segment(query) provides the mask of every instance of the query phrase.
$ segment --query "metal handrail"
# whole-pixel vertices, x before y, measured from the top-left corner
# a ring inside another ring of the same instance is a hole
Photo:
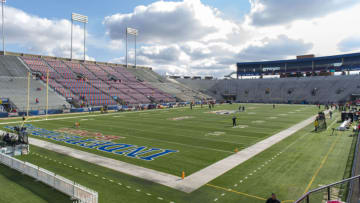
[[[353,160],[353,164],[351,174],[351,176],[354,176],[356,172],[357,166],[356,162],[357,162],[359,154],[360,137],[360,133],[358,133],[357,137],[357,141],[355,150],[355,154]],[[348,203],[350,199],[351,199],[353,191],[353,183],[350,183],[349,192],[347,197],[347,201]]]
[[[304,200],[304,199],[309,197],[309,195],[316,192],[324,189],[328,189],[333,186],[340,184],[341,184],[357,179],[359,179],[360,182],[360,175],[356,175],[358,176],[351,177],[334,183],[324,186],[314,189],[304,194],[302,197],[295,201],[295,203],[298,203]],[[308,198],[307,201],[308,203]]]

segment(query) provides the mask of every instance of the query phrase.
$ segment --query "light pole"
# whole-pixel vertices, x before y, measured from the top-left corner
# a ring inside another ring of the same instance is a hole
[[[71,20],[71,52],[70,59],[72,59],[73,42],[73,25],[74,21],[80,22],[84,24],[84,62],[86,59],[86,28],[86,23],[88,23],[88,16],[80,15],[82,14],[72,13]]]
[[[128,35],[133,35],[135,38],[135,48],[134,46],[135,50],[135,68],[136,66],[136,46],[138,31],[139,30],[127,27],[126,30],[126,67],[128,67]]]
[[[4,28],[4,3],[7,1],[5,0],[1,0],[2,2],[2,39],[3,51],[3,55],[5,55],[5,43]]]

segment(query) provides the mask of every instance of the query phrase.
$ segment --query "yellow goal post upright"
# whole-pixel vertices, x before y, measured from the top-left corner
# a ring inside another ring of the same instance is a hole
[[[31,73],[29,72],[28,71],[27,78],[27,101],[26,114],[25,121],[24,119],[21,125],[22,128],[25,122],[29,117],[30,100],[30,77]]]
[[[31,86],[30,79],[30,72],[28,72],[27,83],[28,81],[27,86],[27,109],[26,113],[27,111],[26,118],[30,117],[29,116],[30,100],[30,84]]]
[[[49,84],[49,70],[47,70],[46,86],[46,107],[45,118],[47,121],[48,117],[48,102],[49,104],[48,98],[49,94],[48,96]]]

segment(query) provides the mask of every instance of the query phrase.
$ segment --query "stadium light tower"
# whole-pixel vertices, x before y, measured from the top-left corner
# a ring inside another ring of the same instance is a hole
[[[72,59],[73,40],[73,25],[74,21],[80,22],[84,24],[84,62],[86,58],[86,40],[86,23],[88,23],[88,16],[80,15],[82,14],[72,13],[71,20],[71,54],[70,59]]]
[[[2,39],[3,51],[3,55],[5,55],[5,44],[4,29],[4,5],[6,2],[6,0],[1,0],[2,4]]]
[[[138,31],[139,30],[127,27],[126,30],[126,67],[128,67],[128,35],[133,35],[135,38],[135,47],[134,45],[135,49],[135,68],[136,66],[136,46]]]

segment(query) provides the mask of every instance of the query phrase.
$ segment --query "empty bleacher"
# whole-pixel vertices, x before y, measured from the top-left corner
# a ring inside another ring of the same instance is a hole
[[[267,79],[254,79],[232,80],[200,80],[182,79],[178,80],[190,87],[198,90],[202,89],[215,98],[219,100],[226,100],[230,98],[235,98],[236,101],[245,102],[268,103],[334,103],[343,102],[350,99],[351,94],[360,94],[360,86],[358,82],[360,78],[359,74],[350,76],[330,76],[295,78]]]
[[[138,80],[136,76],[121,66],[109,66],[104,64],[86,63],[78,61],[71,61],[60,59],[51,58],[47,57],[43,58],[27,56],[23,56],[22,59],[32,72],[40,75],[41,79],[45,81],[47,72],[49,72],[50,81],[49,83],[52,88],[67,98],[71,98],[75,101],[81,104],[98,105],[110,105],[117,104],[117,102],[135,104],[157,102],[171,102],[176,101],[172,96],[153,87],[148,83]]]
[[[15,77],[17,78],[9,77],[0,77],[0,94],[2,98],[9,98],[11,102],[15,104],[19,112],[20,111],[25,111],[27,106],[27,86],[28,82],[26,77]],[[44,110],[46,107],[46,87],[43,83],[38,80],[31,79],[30,86],[30,95],[29,104],[30,110]],[[49,101],[49,109],[57,109],[64,108],[64,106],[69,107],[69,103],[67,103],[65,98],[55,93],[54,91],[50,90],[48,95]],[[36,103],[36,99],[38,99],[38,103]]]
[[[25,76],[28,71],[26,69],[20,60],[15,56],[0,56],[0,76],[17,77],[21,77]]]
[[[211,97],[203,93],[196,90],[192,89],[185,85],[169,78],[166,78],[161,76],[150,69],[142,68],[128,68],[130,69],[125,69],[130,72],[134,75],[139,79],[145,82],[143,83],[150,86],[151,86],[163,92],[165,92],[168,97],[173,97],[175,96],[178,100],[179,101],[191,101],[202,100],[206,99],[211,98]]]
[[[9,98],[20,108],[25,108],[26,84],[26,75],[29,70],[41,80],[32,79],[31,96],[31,108],[39,108],[44,105],[46,76],[49,72],[49,85],[51,89],[49,96],[50,105],[56,106],[69,105],[65,99],[95,106],[100,105],[113,105],[123,103],[136,104],[158,102],[189,101],[208,99],[212,97],[221,100],[232,99],[243,102],[286,103],[318,103],[337,102],[347,100],[351,94],[360,94],[360,87],[357,83],[360,76],[346,76],[295,78],[245,80],[209,80],[173,79],[163,77],[148,68],[126,68],[121,65],[86,62],[48,57],[29,56],[0,56],[0,74],[2,91],[0,93],[2,97]],[[37,97],[40,103],[34,102]]]
[[[3,70],[0,76],[21,77],[25,77],[28,70],[34,75],[43,81],[39,83],[43,85],[46,83],[47,74],[49,74],[49,85],[52,91],[56,92],[61,95],[63,100],[71,101],[77,104],[102,105],[114,105],[120,103],[138,104],[142,103],[161,102],[175,102],[177,97],[179,101],[187,101],[200,99],[201,94],[179,83],[165,79],[151,70],[146,68],[126,68],[120,65],[116,65],[91,63],[85,63],[81,61],[63,59],[51,57],[43,57],[27,55],[18,56],[7,56],[0,59],[0,66],[5,63],[0,70]],[[5,65],[8,64],[14,64],[11,66]],[[4,68],[14,66],[14,68]],[[169,87],[162,87],[169,85]]]
[[[140,79],[139,79],[125,68],[121,66],[101,66],[103,69],[112,75],[116,78],[117,78],[122,82],[124,86],[121,88],[126,88],[126,91],[129,91],[129,89],[133,89],[132,96],[133,94],[136,99],[139,99],[143,101],[149,102],[150,100],[151,99],[157,102],[174,102],[175,100],[172,96],[153,87],[149,84],[146,83]]]

